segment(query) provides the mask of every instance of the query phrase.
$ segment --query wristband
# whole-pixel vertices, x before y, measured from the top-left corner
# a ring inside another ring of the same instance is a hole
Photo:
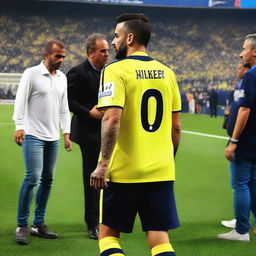
[[[238,144],[238,141],[240,140],[231,138],[230,139],[229,141],[234,144]]]

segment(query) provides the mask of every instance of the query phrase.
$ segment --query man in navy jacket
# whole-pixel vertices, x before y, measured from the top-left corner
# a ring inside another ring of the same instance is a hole
[[[246,72],[243,78],[242,83],[237,86],[234,93],[234,101],[231,107],[229,119],[227,125],[227,130],[230,140],[225,152],[225,157],[230,161],[231,181],[233,191],[235,216],[237,220],[235,229],[227,233],[218,235],[218,238],[230,240],[249,241],[250,239],[249,233],[250,223],[250,209],[255,217],[256,215],[256,34],[252,34],[246,36],[240,56],[242,60],[242,64],[250,67],[250,70]]]

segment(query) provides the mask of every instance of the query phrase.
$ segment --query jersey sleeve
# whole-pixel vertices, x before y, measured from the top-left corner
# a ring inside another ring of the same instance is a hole
[[[173,85],[173,97],[172,112],[177,112],[181,111],[181,98],[179,89],[176,78],[174,73],[172,73],[171,77]]]
[[[110,65],[103,69],[102,73],[101,74],[100,85],[98,99],[98,103],[97,107],[100,111],[101,108],[114,107],[118,107],[123,108],[125,103],[125,79],[122,75],[121,72],[118,72],[118,68],[114,65]]]

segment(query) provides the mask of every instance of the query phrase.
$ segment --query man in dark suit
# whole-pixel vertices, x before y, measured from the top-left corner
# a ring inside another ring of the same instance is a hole
[[[78,144],[82,153],[83,167],[84,198],[85,206],[85,210],[84,219],[87,224],[89,236],[92,239],[98,239],[99,208],[99,196],[98,191],[91,188],[90,185],[90,174],[93,172],[97,165],[100,148],[100,143],[101,119],[102,115],[96,108],[98,97],[98,93],[101,69],[108,61],[109,53],[109,47],[104,35],[100,34],[93,34],[87,38],[86,47],[88,59],[82,63],[74,67],[67,73],[68,85],[68,97],[70,110],[73,114],[71,125],[71,140]]]
[[[214,117],[213,116],[217,117],[217,112],[218,98],[218,94],[214,88],[213,87],[209,93],[209,97],[210,111],[210,117]]]

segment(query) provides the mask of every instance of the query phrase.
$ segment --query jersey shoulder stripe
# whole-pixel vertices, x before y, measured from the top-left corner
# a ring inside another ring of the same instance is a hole
[[[133,56],[129,56],[124,59],[131,59],[145,61],[150,61],[154,60],[154,59],[148,56],[143,56],[131,55]]]
[[[128,56],[122,59],[116,60],[111,62],[104,66],[104,69],[113,64],[115,64],[122,61],[129,59],[131,59],[143,61],[153,61],[154,59],[148,56],[132,55],[130,56]]]

